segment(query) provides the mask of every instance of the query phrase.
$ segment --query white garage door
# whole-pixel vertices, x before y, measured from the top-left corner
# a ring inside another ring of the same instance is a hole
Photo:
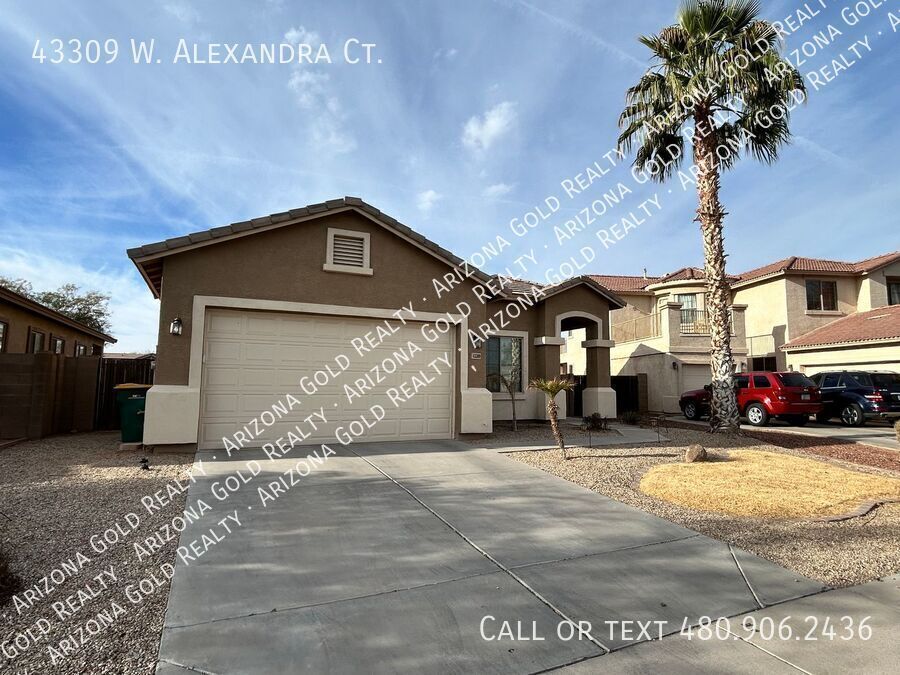
[[[684,364],[682,367],[682,391],[687,391],[701,389],[706,385],[710,384],[711,380],[711,373],[709,365]]]
[[[305,443],[336,442],[335,431],[364,415],[371,421],[370,407],[377,404],[383,407],[386,416],[365,433],[366,441],[440,439],[452,436],[453,372],[439,362],[440,374],[428,365],[436,358],[446,356],[454,363],[454,350],[449,332],[431,344],[422,339],[421,324],[392,322],[397,331],[370,352],[360,356],[350,342],[376,330],[383,320],[232,310],[208,310],[205,336],[199,436],[201,448],[221,448],[223,437],[229,437],[290,394],[301,400],[301,404],[263,430],[254,445],[283,438],[298,425],[311,435]],[[350,367],[336,378],[331,378],[312,395],[303,392],[300,381],[330,366],[333,372],[341,372],[335,360],[341,353],[350,358]],[[392,403],[386,391],[406,383],[409,393],[411,378],[418,375],[424,370],[431,382],[399,407]],[[352,385],[358,378],[368,378],[375,386],[349,402],[343,385]],[[314,432],[304,418],[323,407],[327,421]],[[408,340],[423,348],[404,364],[402,355],[409,355]]]

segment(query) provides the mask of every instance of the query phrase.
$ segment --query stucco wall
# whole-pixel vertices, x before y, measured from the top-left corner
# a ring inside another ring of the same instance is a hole
[[[818,275],[790,275],[785,277],[785,284],[787,300],[788,321],[787,340],[793,339],[856,311],[856,303],[858,298],[857,281],[851,277],[841,277]],[[837,289],[837,310],[833,312],[807,310],[806,293],[806,279],[835,281]]]
[[[437,299],[431,280],[450,271],[449,266],[354,211],[325,216],[307,223],[267,231],[169,256],[165,260],[160,312],[159,348],[155,382],[164,385],[186,385],[188,381],[192,305],[194,295],[220,296],[389,309],[396,309],[412,301],[414,311],[457,313],[456,304],[465,300],[472,308],[470,324],[483,322],[486,308],[471,291],[477,282],[465,280]],[[324,271],[327,232],[329,226],[370,233],[372,277]],[[484,386],[483,360],[471,359],[467,366],[470,386]],[[169,335],[169,324],[177,316],[183,320],[183,334],[178,336]]]
[[[887,286],[888,280],[895,281],[900,281],[900,260],[861,278],[858,283],[858,311],[866,311],[888,305],[888,290]]]
[[[784,356],[779,349],[787,340],[788,312],[786,284],[784,276],[770,280],[736,289],[733,294],[733,303],[747,305],[744,315],[747,340],[747,347],[751,357],[776,354],[777,369],[785,369]]]

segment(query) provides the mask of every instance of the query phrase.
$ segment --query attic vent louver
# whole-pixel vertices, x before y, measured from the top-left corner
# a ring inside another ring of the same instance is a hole
[[[365,267],[365,239],[361,237],[357,237],[342,235],[335,235],[333,239],[332,250],[332,258],[333,264],[351,266],[360,268]]]
[[[370,260],[370,234],[366,232],[329,228],[327,236],[327,248],[326,263],[323,268],[325,271],[367,275],[372,275]]]

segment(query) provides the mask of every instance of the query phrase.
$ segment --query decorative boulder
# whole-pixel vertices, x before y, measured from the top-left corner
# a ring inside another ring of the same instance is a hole
[[[688,447],[684,454],[684,462],[689,463],[707,461],[708,458],[706,449],[702,446],[698,444],[693,444]]]

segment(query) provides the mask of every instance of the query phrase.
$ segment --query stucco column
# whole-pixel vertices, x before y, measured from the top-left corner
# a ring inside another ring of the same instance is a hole
[[[610,351],[614,344],[613,340],[592,339],[581,342],[586,351],[586,387],[582,394],[583,414],[587,416],[598,413],[606,417],[616,417],[616,394],[610,385]]]
[[[668,302],[661,310],[660,323],[663,335],[666,339],[664,344],[671,346],[681,341],[681,315],[682,303],[678,302]]]
[[[560,348],[565,342],[564,338],[552,336],[543,336],[534,339],[536,357],[534,366],[529,374],[530,378],[541,378],[552,379],[560,375]],[[565,392],[561,392],[556,398],[559,409],[559,418],[565,418],[567,411]],[[541,402],[539,409],[539,419],[548,419],[546,408],[546,395],[540,392]]]

